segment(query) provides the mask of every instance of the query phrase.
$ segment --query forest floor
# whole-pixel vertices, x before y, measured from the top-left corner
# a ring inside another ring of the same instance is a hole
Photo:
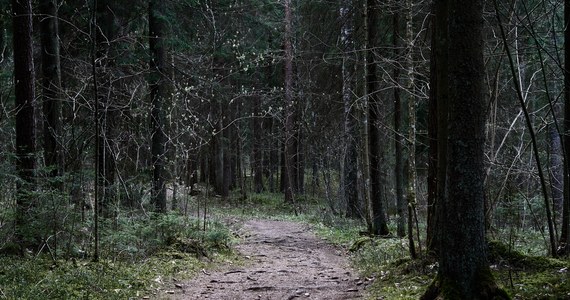
[[[238,227],[236,233],[241,241],[234,247],[245,259],[243,266],[226,265],[215,271],[205,271],[190,281],[176,284],[176,292],[165,299],[358,299],[362,298],[364,290],[370,281],[360,279],[355,271],[350,267],[346,251],[337,246],[332,245],[315,235],[307,224],[297,222],[260,219],[233,221]]]

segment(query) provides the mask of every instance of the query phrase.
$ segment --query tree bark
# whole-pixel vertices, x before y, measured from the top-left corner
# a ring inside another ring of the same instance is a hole
[[[560,135],[554,125],[548,125],[549,160],[550,185],[553,205],[554,221],[555,226],[560,225],[562,217],[564,197],[563,192],[564,188],[563,179],[564,181],[563,160],[563,153]]]
[[[380,168],[382,147],[380,144],[380,101],[378,91],[378,80],[376,72],[376,65],[374,51],[376,40],[376,32],[378,24],[378,13],[375,0],[367,0],[367,7],[368,11],[367,16],[367,37],[369,44],[369,49],[367,49],[367,76],[366,83],[369,102],[368,113],[369,138],[370,176],[370,189],[372,221],[372,233],[378,235],[387,235],[389,232],[387,225],[382,196],[382,171]]]
[[[39,5],[40,9],[41,50],[43,82],[43,97],[44,129],[44,156],[45,164],[49,171],[49,175],[52,177],[63,175],[64,161],[63,151],[61,142],[58,142],[62,134],[62,109],[60,96],[61,94],[61,83],[60,60],[58,28],[58,24],[57,5],[56,0],[41,0]]]
[[[297,117],[297,126],[295,140],[296,151],[295,160],[295,181],[294,189],[296,194],[301,195],[305,195],[305,136],[303,122],[303,115],[299,102],[298,105],[298,110],[295,114]]]
[[[254,174],[253,178],[254,182],[254,192],[258,193],[262,192],[265,188],[263,182],[263,162],[262,141],[263,131],[261,111],[260,105],[261,100],[259,96],[254,96],[253,103],[253,116],[252,121],[253,141],[252,152],[253,162],[252,160]]]
[[[407,191],[408,221],[408,236],[410,256],[414,259],[417,257],[413,235],[413,218],[415,214],[416,198],[416,154],[416,112],[415,83],[415,79],[413,57],[414,40],[413,25],[413,4],[411,0],[406,0],[406,27],[407,55],[406,59],[407,69],[408,111],[408,144],[409,150],[407,172],[408,170]]]
[[[484,207],[484,157],[486,108],[483,93],[483,76],[484,72],[483,53],[482,16],[483,0],[449,1],[448,54],[448,78],[449,104],[448,161],[446,193],[442,203],[441,242],[439,250],[439,267],[437,280],[428,290],[421,299],[435,299],[439,294],[444,299],[508,299],[507,294],[497,288],[491,273],[487,258],[487,246],[485,236]]]
[[[346,205],[346,216],[350,218],[355,218],[360,217],[358,201],[358,188],[357,181],[358,163],[357,159],[358,155],[358,130],[356,116],[354,98],[354,60],[355,50],[353,38],[354,27],[353,6],[352,0],[342,0],[340,10],[340,20],[342,24],[341,31],[341,47],[343,53],[342,64],[342,94],[344,109],[344,136],[345,142],[343,176],[343,189]]]
[[[148,9],[149,25],[149,34],[150,66],[151,72],[149,81],[151,102],[151,127],[152,133],[151,150],[153,170],[152,198],[151,200],[156,211],[164,214],[167,210],[166,199],[165,165],[166,163],[166,143],[167,137],[165,131],[165,114],[164,110],[165,102],[168,96],[167,81],[166,77],[168,73],[166,57],[166,46],[164,40],[166,25],[164,13],[164,1],[158,0],[150,0]]]
[[[23,255],[25,248],[34,246],[39,242],[36,237],[30,236],[30,231],[25,229],[34,218],[28,215],[30,208],[34,205],[29,194],[33,189],[35,184],[36,158],[36,143],[34,103],[35,95],[35,81],[33,54],[32,27],[32,11],[31,0],[12,0],[12,25],[13,33],[12,37],[14,58],[14,72],[16,119],[16,168],[21,181],[17,183],[16,208],[16,219],[15,224],[16,228],[15,239]]]
[[[563,137],[564,155],[564,196],[562,221],[561,236],[559,241],[560,247],[559,253],[566,255],[570,254],[570,27],[570,0],[564,0],[564,35],[565,39],[564,52],[564,95],[565,99],[564,110],[564,133]]]
[[[430,169],[431,179],[428,179],[428,195],[427,247],[429,252],[433,254],[437,254],[440,242],[439,240],[440,236],[439,232],[443,199],[446,185],[445,178],[447,170],[447,150],[448,128],[447,130],[449,105],[448,100],[448,29],[447,25],[448,21],[448,0],[440,0],[433,3],[434,17],[434,26],[432,36],[432,41],[431,82],[429,113],[430,117]]]
[[[285,83],[284,116],[284,140],[283,155],[284,161],[283,165],[284,169],[283,176],[284,176],[283,181],[284,185],[283,188],[285,196],[285,202],[292,203],[294,202],[293,164],[294,142],[293,124],[294,116],[293,89],[293,64],[292,41],[292,25],[291,0],[284,0],[285,6],[285,23],[284,42],[285,62],[284,67]]]
[[[269,158],[268,159],[269,186],[269,190],[273,193],[277,192],[278,177],[279,159],[279,138],[277,138],[279,129],[278,122],[274,117],[267,118],[268,127],[267,131],[271,133],[271,138],[266,141],[269,148],[268,153]]]
[[[404,161],[402,151],[402,146],[404,142],[401,131],[403,127],[401,97],[400,93],[401,91],[399,86],[400,70],[398,66],[394,66],[393,77],[395,81],[393,90],[394,100],[394,133],[395,155],[395,176],[396,198],[396,206],[398,215],[397,220],[397,235],[401,237],[405,236],[405,229],[406,207],[404,200]],[[394,60],[399,59],[400,52],[399,47],[400,24],[398,11],[393,14],[393,36]]]

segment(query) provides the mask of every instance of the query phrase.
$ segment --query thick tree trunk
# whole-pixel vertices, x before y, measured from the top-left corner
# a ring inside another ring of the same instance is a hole
[[[28,213],[33,205],[29,192],[34,189],[36,164],[36,145],[34,103],[35,95],[35,80],[33,56],[32,25],[32,9],[30,0],[12,0],[12,18],[14,65],[15,98],[16,114],[16,166],[19,177],[23,180],[18,182],[16,200],[16,231],[15,238],[16,242],[21,248],[22,255],[27,247],[33,247],[39,242],[26,228],[29,222],[33,221],[33,216],[29,216]]]
[[[433,5],[434,15],[434,26],[432,36],[431,87],[430,96],[430,150],[431,158],[429,162],[431,163],[430,168],[431,179],[428,179],[428,190],[431,186],[431,189],[428,193],[428,208],[427,241],[428,253],[437,254],[439,246],[441,211],[441,207],[445,190],[445,178],[447,170],[447,129],[449,105],[448,100],[448,40],[448,0],[435,1]]]
[[[370,191],[372,215],[372,234],[385,235],[389,234],[386,220],[386,216],[383,205],[382,192],[382,180],[381,159],[382,145],[380,145],[380,102],[378,91],[378,80],[376,72],[376,65],[374,51],[373,52],[376,42],[376,32],[378,24],[378,13],[375,0],[367,0],[367,7],[368,11],[367,16],[367,39],[369,43],[369,49],[367,49],[367,62],[366,66],[367,70],[367,76],[366,83],[369,102],[368,113],[369,140],[370,174]]]
[[[441,255],[440,275],[444,278],[456,280],[456,286],[466,298],[473,298],[477,291],[474,287],[480,272],[488,272],[484,228],[483,203],[483,159],[485,110],[482,92],[482,82],[484,66],[482,59],[482,1],[450,1],[448,10],[455,13],[449,15],[448,67],[450,80],[448,88],[450,105],[448,149],[448,168],[446,180],[448,184],[444,201],[444,216]]]
[[[167,82],[166,77],[168,73],[166,57],[166,47],[164,41],[164,37],[166,28],[164,12],[164,1],[158,0],[150,0],[149,5],[149,46],[151,58],[150,64],[151,72],[149,81],[151,96],[151,116],[152,144],[151,150],[153,170],[153,177],[152,202],[156,211],[162,213],[166,212],[167,207],[166,202],[166,184],[165,175],[166,153],[165,113],[164,110],[165,102],[168,96]]]
[[[448,166],[446,179],[448,183],[442,205],[441,239],[438,276],[435,284],[428,291],[422,299],[435,299],[439,293],[443,299],[508,299],[507,295],[497,288],[491,273],[487,258],[487,246],[485,236],[484,207],[484,177],[485,113],[486,109],[483,94],[483,76],[484,72],[483,53],[482,19],[483,1],[478,0],[449,1],[449,13],[448,74],[449,82],[448,86],[450,106],[448,141]]]
[[[63,175],[64,161],[62,143],[57,140],[61,138],[62,132],[62,109],[60,96],[61,90],[61,81],[58,28],[58,20],[56,0],[41,0],[39,5],[40,9],[41,53],[42,62],[43,88],[44,137],[44,154],[45,164],[49,171],[51,177]]]

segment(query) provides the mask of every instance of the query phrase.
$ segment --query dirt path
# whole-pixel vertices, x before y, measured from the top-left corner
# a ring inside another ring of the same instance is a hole
[[[340,251],[314,235],[309,229],[307,225],[285,221],[261,220],[248,220],[240,231],[244,239],[242,243],[236,246],[237,250],[252,262],[242,267],[201,275],[193,280],[184,284],[170,299],[314,299],[361,299],[365,283],[359,280],[357,275],[348,265],[347,260]]]

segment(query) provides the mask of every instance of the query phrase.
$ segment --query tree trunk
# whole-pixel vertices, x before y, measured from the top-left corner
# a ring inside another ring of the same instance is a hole
[[[115,34],[115,14],[112,6],[113,2],[109,0],[99,0],[96,7],[97,15],[96,41],[97,39],[96,63],[97,77],[100,82],[97,92],[97,96],[99,105],[99,125],[100,127],[98,139],[99,139],[97,152],[99,168],[98,166],[99,173],[97,176],[103,191],[99,208],[103,215],[107,215],[109,206],[114,197],[113,191],[115,183],[115,162],[113,154],[115,115],[113,104],[114,95],[110,70],[114,63],[111,42],[114,38]]]
[[[563,182],[564,178],[563,167],[563,153],[560,135],[554,125],[548,125],[548,132],[549,154],[549,162],[550,184],[553,205],[554,221],[555,226],[560,225],[561,217],[563,210],[564,195],[563,194],[564,186]]]
[[[233,143],[234,139],[234,130],[233,126],[229,126],[223,130],[224,134],[221,139],[223,147],[222,155],[223,173],[223,179],[222,186],[221,195],[223,199],[227,199],[229,196],[229,192],[233,184],[235,176],[234,172],[235,168],[232,168],[234,155],[230,153],[229,149],[236,149],[231,147]],[[229,107],[225,110],[224,115],[231,116],[230,109]]]
[[[387,235],[389,232],[387,225],[382,196],[382,182],[381,157],[382,147],[380,144],[380,101],[378,91],[375,56],[373,51],[376,43],[376,32],[378,24],[378,12],[376,8],[376,1],[372,0],[367,0],[367,39],[369,43],[369,49],[367,49],[367,62],[366,66],[367,70],[367,74],[366,83],[369,102],[368,113],[369,140],[370,176],[370,193],[372,220],[372,233],[379,235]]]
[[[296,140],[296,160],[295,158],[296,166],[296,174],[295,188],[296,194],[305,195],[305,149],[304,136],[305,136],[301,120],[298,124]],[[302,112],[298,112],[299,119],[302,120],[303,116]]]
[[[284,178],[282,179],[284,184],[283,188],[285,196],[285,202],[292,203],[294,202],[293,172],[293,165],[294,141],[293,124],[294,116],[293,87],[292,41],[292,25],[291,4],[291,0],[284,0],[285,6],[285,28],[284,39],[285,61],[284,71],[285,77],[285,81],[284,126],[284,131],[283,164],[284,170],[283,174]]]
[[[15,241],[20,246],[22,255],[26,248],[35,246],[39,241],[33,235],[38,233],[28,229],[29,222],[33,222],[33,216],[28,216],[30,209],[34,204],[28,193],[33,190],[35,183],[36,160],[34,98],[35,100],[35,80],[33,56],[32,25],[32,13],[31,0],[12,0],[12,25],[13,33],[12,37],[14,58],[14,72],[16,119],[16,166],[18,174],[21,179],[17,185],[16,206],[16,225]]]
[[[165,213],[167,208],[166,199],[165,167],[166,161],[166,151],[165,114],[164,110],[165,102],[168,96],[167,83],[166,75],[168,74],[166,56],[166,47],[164,42],[164,38],[166,28],[164,12],[164,1],[158,0],[149,0],[149,34],[150,64],[151,74],[149,80],[151,103],[151,116],[152,144],[151,150],[153,170],[152,198],[151,200],[157,212]]]
[[[415,83],[413,59],[414,38],[413,27],[413,5],[412,0],[406,0],[406,27],[407,55],[406,60],[407,68],[408,112],[408,147],[409,145],[408,162],[407,198],[408,212],[408,237],[410,254],[413,259],[417,257],[413,235],[413,217],[415,213],[416,201],[416,154],[416,146],[415,142],[416,138],[416,112]]]
[[[484,207],[484,157],[486,108],[483,93],[483,76],[484,72],[483,53],[482,19],[483,1],[479,0],[449,1],[449,13],[448,74],[449,81],[448,86],[450,106],[449,124],[447,184],[442,207],[441,238],[438,278],[421,299],[436,299],[439,294],[444,299],[508,299],[507,294],[497,288],[491,273],[487,258],[487,246],[485,236]]]
[[[563,138],[564,154],[564,194],[563,211],[559,253],[567,256],[570,252],[570,46],[570,0],[564,0],[564,35],[565,39],[564,52],[564,95],[565,99],[564,110],[564,134]]]
[[[278,137],[279,135],[279,129],[278,122],[275,117],[271,117],[269,124],[270,127],[268,131],[271,132],[272,138],[268,140],[269,149],[269,179],[270,191],[274,193],[278,191],[277,186],[279,180],[278,175],[279,175],[278,171],[279,165],[280,150],[279,146],[280,142]]]
[[[430,170],[432,178],[428,180],[428,190],[431,185],[431,191],[428,191],[428,208],[427,241],[428,253],[437,254],[440,241],[439,229],[441,228],[441,209],[446,185],[445,180],[447,169],[447,140],[448,136],[447,131],[449,105],[448,100],[448,68],[447,64],[448,58],[448,0],[435,1],[433,5],[434,15],[434,27],[432,35],[431,87],[430,96],[430,152],[431,156],[430,163]]]
[[[211,171],[212,173],[211,178],[216,194],[220,195],[223,193],[224,177],[224,159],[223,136],[223,132],[218,130],[212,140],[212,166]],[[217,125],[217,129],[221,129],[222,125]],[[221,120],[217,121],[221,123]]]
[[[393,71],[394,89],[394,132],[395,154],[395,176],[396,198],[396,206],[398,215],[397,224],[397,235],[401,237],[405,236],[405,226],[406,206],[404,200],[404,182],[403,178],[404,174],[404,160],[402,152],[402,146],[404,142],[401,131],[403,126],[401,101],[399,84],[400,70],[398,66],[395,66]],[[399,14],[396,12],[393,16],[393,34],[394,60],[399,59],[400,52],[399,49],[399,25]]]
[[[261,111],[260,105],[261,100],[259,96],[254,96],[253,103],[253,112],[252,125],[253,137],[252,154],[253,159],[252,161],[253,169],[254,193],[261,193],[264,189],[263,180],[262,141],[263,131]]]
[[[45,164],[49,171],[49,175],[52,177],[63,175],[64,161],[63,151],[61,142],[57,143],[62,134],[62,109],[60,96],[61,94],[61,84],[60,61],[59,48],[58,25],[57,7],[56,0],[41,0],[39,5],[40,9],[41,53],[42,60],[43,88],[44,137],[44,154]]]
[[[345,142],[343,176],[343,189],[346,205],[346,216],[350,218],[356,218],[360,216],[358,204],[358,193],[357,180],[358,164],[357,160],[358,154],[358,129],[353,95],[355,94],[353,89],[354,83],[354,61],[355,50],[353,38],[353,34],[354,30],[353,25],[354,18],[353,13],[353,5],[352,0],[342,0],[340,10],[340,20],[342,25],[341,32],[341,45],[343,53],[342,68],[342,93],[344,109],[344,136]]]

